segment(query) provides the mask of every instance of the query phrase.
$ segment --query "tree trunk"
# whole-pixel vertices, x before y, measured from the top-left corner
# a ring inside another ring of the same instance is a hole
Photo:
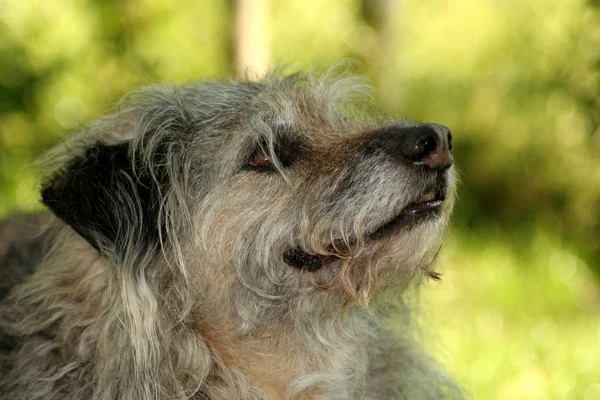
[[[270,46],[267,29],[269,0],[235,0],[234,7],[235,29],[235,61],[236,71],[239,75],[246,76],[251,79],[261,77],[267,72],[270,65]]]

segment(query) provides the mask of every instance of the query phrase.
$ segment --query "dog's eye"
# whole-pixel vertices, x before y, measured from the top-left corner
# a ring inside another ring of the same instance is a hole
[[[263,152],[258,150],[253,153],[248,162],[249,167],[262,168],[270,168],[272,167],[272,163],[270,159],[266,156],[265,156]]]
[[[273,172],[277,171],[276,164],[278,168],[287,168],[291,166],[300,155],[304,153],[303,147],[300,141],[288,136],[279,137],[272,145],[272,151],[269,151],[270,146],[266,139],[262,140],[256,144],[254,151],[247,160],[245,169],[251,169],[256,171]]]

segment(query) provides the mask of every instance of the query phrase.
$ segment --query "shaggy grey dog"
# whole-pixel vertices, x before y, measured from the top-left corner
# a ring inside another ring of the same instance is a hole
[[[413,311],[402,295],[412,282],[439,275],[433,270],[453,203],[455,182],[452,164],[450,131],[441,125],[361,117],[361,103],[368,86],[363,79],[339,73],[317,77],[299,74],[286,77],[271,76],[261,81],[212,82],[173,87],[150,87],[125,97],[118,113],[95,122],[51,153],[49,172],[42,186],[42,201],[54,214],[43,234],[47,248],[30,277],[13,287],[0,308],[0,393],[4,399],[375,399],[425,399],[462,398],[462,393],[417,343]],[[16,271],[16,265],[27,256],[4,260],[4,271]]]

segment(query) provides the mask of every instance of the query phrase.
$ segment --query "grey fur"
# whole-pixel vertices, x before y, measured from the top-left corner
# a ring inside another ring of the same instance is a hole
[[[111,188],[113,201],[101,206],[118,217],[118,244],[99,234],[86,241],[67,224],[56,218],[47,234],[50,248],[32,276],[13,290],[0,309],[0,393],[4,399],[278,399],[424,399],[463,398],[460,390],[418,344],[412,309],[400,293],[432,273],[454,199],[454,172],[447,170],[448,187],[442,215],[406,228],[381,240],[368,240],[369,234],[397,214],[431,183],[429,179],[411,165],[395,162],[382,152],[365,152],[365,147],[379,127],[417,125],[413,122],[366,118],[360,113],[370,88],[364,80],[348,74],[331,73],[320,76],[268,77],[259,82],[207,82],[176,87],[154,86],[131,94],[122,101],[119,112],[94,123],[50,153],[45,188],[62,190],[65,172],[95,144],[128,144],[133,170],[125,177],[132,186],[144,178],[157,187],[157,244],[144,245],[142,200],[122,186]],[[286,264],[281,257],[288,248],[302,248],[306,253],[340,258],[312,273]],[[273,155],[280,133],[302,139],[302,155],[287,168]],[[243,168],[260,142],[274,163],[275,171],[263,172]],[[392,334],[390,324],[400,328]]]

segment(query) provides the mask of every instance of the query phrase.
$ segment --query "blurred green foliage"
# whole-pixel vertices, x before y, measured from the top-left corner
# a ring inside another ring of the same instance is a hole
[[[456,157],[464,174],[458,218],[460,223],[470,227],[483,224],[526,229],[541,224],[556,230],[581,248],[598,269],[600,256],[600,11],[581,1],[537,2],[495,1],[476,2],[460,0],[441,8],[437,2],[424,2],[408,16],[403,56],[406,61],[401,71],[406,78],[404,112],[421,119],[439,119],[452,127],[457,136]],[[437,28],[423,30],[424,22]]]
[[[273,63],[308,69],[316,60],[325,66],[346,57],[362,60],[357,68],[373,80],[380,105],[390,114],[449,125],[455,136],[455,157],[462,179],[454,229],[445,257],[446,282],[425,294],[450,364],[477,399],[600,399],[600,328],[600,291],[597,284],[600,268],[600,7],[598,1],[436,0],[287,0],[271,2],[268,19]],[[134,86],[157,81],[179,82],[233,76],[232,2],[215,0],[43,0],[0,0],[0,217],[13,210],[37,210],[36,169],[28,166],[67,131],[76,130],[82,123],[112,110],[120,97]]]
[[[437,331],[438,355],[447,360],[450,371],[458,371],[465,387],[471,390],[474,399],[531,400],[594,400],[600,398],[600,323],[600,294],[589,267],[550,232],[539,229],[533,230],[527,255],[523,257],[510,250],[515,246],[512,238],[498,233],[484,234],[454,230],[443,257],[443,263],[446,273],[443,282],[432,283],[425,291],[423,301]]]

